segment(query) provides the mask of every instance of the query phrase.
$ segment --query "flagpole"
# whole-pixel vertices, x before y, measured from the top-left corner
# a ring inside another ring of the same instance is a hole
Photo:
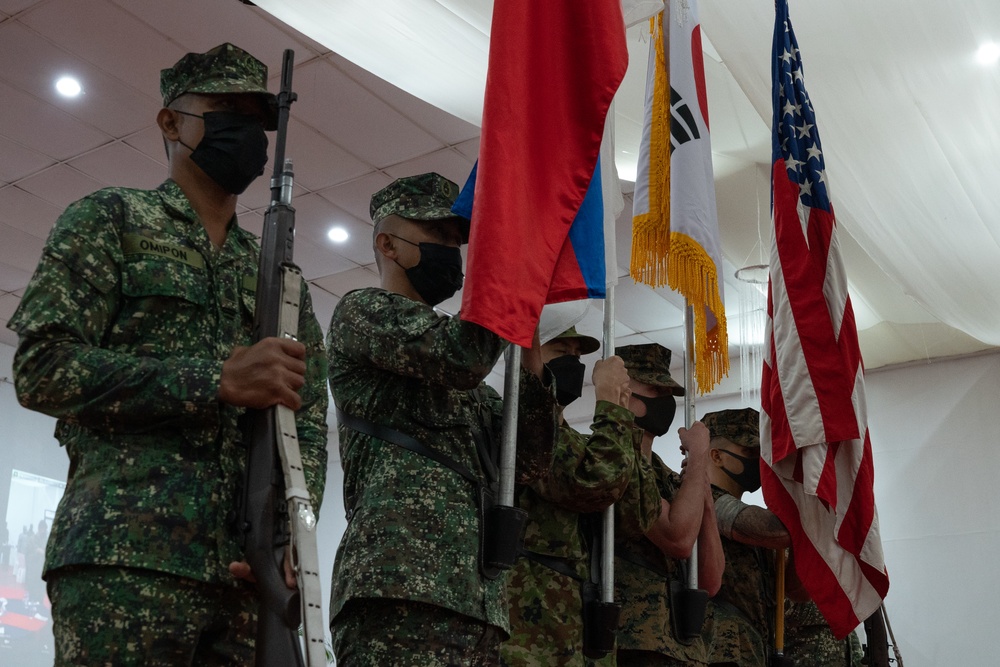
[[[601,601],[607,603],[614,603],[614,504],[604,510],[602,518],[602,543],[600,573],[600,591]],[[615,353],[615,326],[614,297],[615,285],[607,285],[604,304],[603,343],[603,358],[607,359]]]
[[[522,348],[517,345],[509,345],[505,355],[505,370],[502,432],[499,471],[498,505],[514,507],[514,482],[515,476],[519,389]]]
[[[685,428],[690,429],[695,421],[694,389],[695,385],[695,340],[693,308],[689,301],[685,299],[685,346],[684,369],[685,376],[684,413]],[[687,588],[691,590],[698,590],[698,543],[697,538],[692,546],[691,555],[688,561],[688,575]]]
[[[784,607],[785,595],[785,584],[786,558],[785,549],[776,549],[775,573],[776,578],[775,585],[775,597],[776,601],[774,639],[774,667],[792,667],[794,661],[789,657],[784,655],[785,631],[785,611]]]

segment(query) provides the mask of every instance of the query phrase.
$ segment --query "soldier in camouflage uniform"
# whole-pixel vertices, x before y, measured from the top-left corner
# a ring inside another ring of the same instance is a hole
[[[265,130],[276,128],[276,99],[266,91],[267,67],[240,48],[224,44],[204,54],[188,54],[160,75],[164,106],[156,116],[168,154],[169,178],[155,190],[105,188],[74,203],[60,216],[45,245],[40,263],[9,326],[20,335],[14,363],[15,385],[22,405],[58,418],[55,435],[70,457],[67,485],[55,517],[46,555],[45,575],[53,608],[57,664],[173,665],[252,664],[257,600],[232,522],[246,453],[237,421],[246,409],[282,404],[297,410],[298,437],[315,508],[321,501],[326,469],[326,373],[322,334],[303,288],[298,341],[268,339],[251,346],[258,251],[256,239],[236,224],[237,194],[262,171],[267,158]]]
[[[697,539],[699,586],[712,594],[719,588],[724,564],[707,475],[708,432],[700,423],[679,430],[683,450],[688,454],[683,477],[670,470],[652,450],[653,439],[668,430],[676,409],[675,396],[683,395],[684,389],[669,376],[671,351],[657,344],[619,346],[616,353],[622,357],[631,379],[630,408],[636,416],[635,423],[644,429],[641,445],[640,469],[632,478],[621,501],[616,504],[616,552],[615,567],[616,599],[623,607],[618,633],[617,664],[621,667],[657,665],[673,666],[706,664],[706,649],[700,637],[686,645],[677,640],[671,626],[670,581],[686,581],[680,559],[688,558]]]
[[[709,412],[701,419],[712,435],[709,472],[726,562],[722,588],[710,602],[704,636],[709,648],[709,661],[712,666],[766,667],[774,615],[774,548],[786,548],[790,542],[787,530],[774,514],[764,508],[743,503],[740,499],[744,492],[753,492],[760,488],[760,467],[759,413],[753,408]]]
[[[560,424],[551,467],[544,476],[519,489],[518,505],[530,513],[525,536],[526,557],[521,559],[511,574],[509,586],[511,637],[502,647],[502,663],[511,667],[583,666],[583,607],[580,584],[591,579],[589,545],[599,538],[600,520],[599,512],[618,500],[638,465],[638,446],[642,432],[633,425],[633,414],[627,408],[629,379],[621,358],[614,356],[596,362],[593,373],[596,401],[590,435],[581,434],[567,424],[560,413]],[[542,346],[542,360],[555,376],[558,401],[563,408],[581,395],[585,368],[578,358],[599,349],[598,339],[580,334],[572,327]]]
[[[500,644],[509,630],[504,575],[489,579],[480,568],[481,502],[476,488],[494,477],[502,411],[500,396],[483,382],[507,344],[500,337],[478,325],[438,313],[431,307],[455,293],[462,281],[460,245],[468,239],[468,222],[455,217],[450,209],[458,193],[457,185],[434,173],[399,179],[371,197],[375,252],[382,287],[352,291],[343,297],[333,314],[328,337],[330,383],[337,410],[348,524],[336,557],[331,598],[331,629],[338,665],[498,665]],[[538,347],[524,351],[519,412],[518,472],[523,482],[549,469],[556,424],[554,391],[540,380],[544,371]]]
[[[794,667],[861,667],[863,652],[857,633],[853,631],[845,640],[837,640],[817,607],[812,601],[800,602],[789,602],[785,605],[785,632],[784,655],[791,659]]]

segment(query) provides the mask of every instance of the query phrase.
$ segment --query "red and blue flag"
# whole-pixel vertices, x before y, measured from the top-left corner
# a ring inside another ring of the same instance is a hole
[[[481,325],[516,344],[530,346],[543,304],[605,295],[604,218],[599,157],[608,109],[627,68],[625,29],[619,0],[545,0],[507,0],[494,4],[479,160],[455,209],[472,220],[461,318]]]

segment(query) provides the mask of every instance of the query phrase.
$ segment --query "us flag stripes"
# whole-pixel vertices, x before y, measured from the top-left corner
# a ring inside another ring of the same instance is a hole
[[[791,532],[797,574],[838,637],[842,638],[879,607],[888,590],[873,489],[872,447],[867,426],[864,374],[853,311],[837,238],[837,229],[814,110],[805,90],[799,49],[788,16],[786,0],[777,0],[773,50],[772,199],[773,228],[765,355],[761,393],[762,409],[761,430],[762,479],[765,501]]]

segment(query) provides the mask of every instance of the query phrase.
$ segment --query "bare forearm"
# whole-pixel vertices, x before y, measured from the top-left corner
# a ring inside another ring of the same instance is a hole
[[[674,558],[689,558],[703,520],[706,493],[710,496],[706,470],[697,467],[686,471],[682,482],[672,501],[663,500],[661,514],[646,536],[665,554]]]
[[[725,569],[725,557],[718,530],[714,507],[710,494],[708,494],[706,500],[698,538],[698,586],[707,591],[713,597],[721,587],[723,573]]]

